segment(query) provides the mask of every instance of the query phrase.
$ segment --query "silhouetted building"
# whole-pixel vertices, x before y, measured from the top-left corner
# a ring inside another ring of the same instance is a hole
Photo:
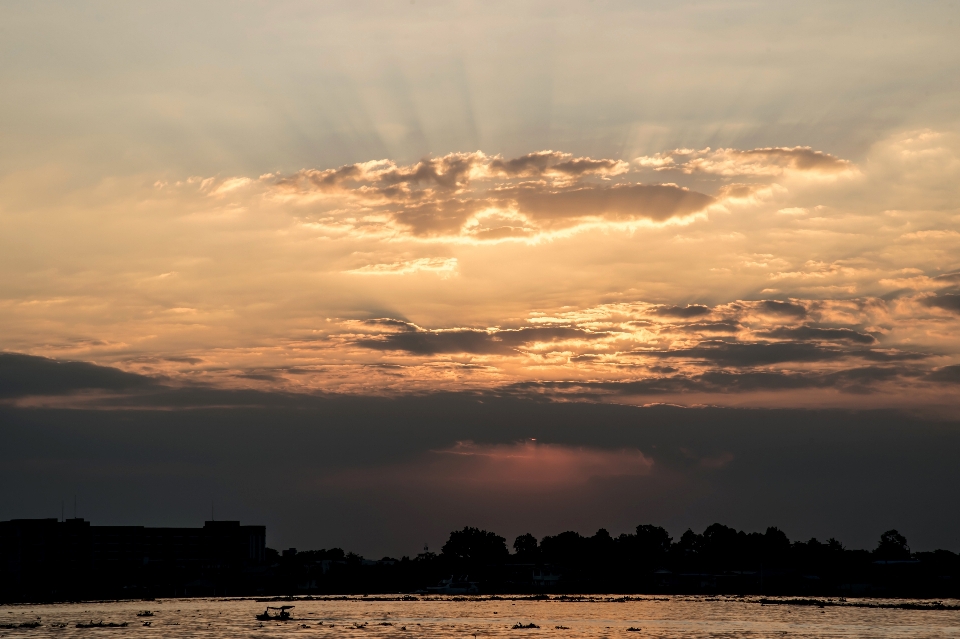
[[[207,521],[202,528],[153,528],[141,526],[94,526],[82,519],[19,519],[0,523],[0,598],[7,601],[136,596],[171,596],[193,594],[238,594],[254,589],[254,579],[265,560],[265,526],[242,526],[236,521]]]

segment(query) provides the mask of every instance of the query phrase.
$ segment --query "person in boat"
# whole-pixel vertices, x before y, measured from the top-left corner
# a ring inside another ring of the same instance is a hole
[[[256,619],[262,621],[274,620],[285,621],[289,620],[292,618],[288,610],[293,608],[295,606],[288,606],[272,607],[268,606],[264,612],[264,613],[256,615]],[[271,610],[279,611],[275,614],[271,614]]]

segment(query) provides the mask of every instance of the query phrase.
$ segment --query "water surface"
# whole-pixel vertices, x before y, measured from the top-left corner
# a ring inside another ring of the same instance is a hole
[[[258,622],[255,617],[268,603],[251,599],[175,599],[68,604],[0,606],[0,624],[17,624],[40,620],[39,628],[0,629],[0,637],[26,639],[30,637],[144,639],[167,637],[242,638],[297,638],[354,637],[404,639],[439,637],[662,638],[666,639],[743,637],[758,638],[804,637],[813,638],[960,638],[960,610],[918,610],[772,605],[762,605],[754,598],[671,597],[652,598],[589,597],[580,601],[435,597],[406,601],[382,597],[359,597],[272,602],[268,605],[294,604],[294,620],[286,622]],[[129,624],[121,628],[76,628],[76,623],[99,622]],[[532,624],[540,628],[514,629],[515,624]],[[154,613],[153,617],[136,617],[144,609]],[[943,604],[958,605],[960,601],[944,600]]]

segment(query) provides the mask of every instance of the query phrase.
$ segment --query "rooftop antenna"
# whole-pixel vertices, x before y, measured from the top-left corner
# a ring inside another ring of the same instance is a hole
[[[64,521],[65,521],[64,509],[64,500],[62,500],[61,503],[61,520]]]
[[[74,513],[74,519],[78,518],[77,517],[77,498],[75,493],[74,500],[74,510],[73,515]]]

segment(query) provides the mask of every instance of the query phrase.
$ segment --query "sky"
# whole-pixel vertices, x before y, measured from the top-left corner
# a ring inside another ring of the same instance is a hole
[[[345,547],[369,554],[413,554],[465,524],[490,527],[505,535],[629,530],[641,522],[666,525],[673,535],[718,521],[754,531],[778,524],[793,538],[830,536],[867,548],[889,527],[901,529],[916,548],[960,548],[960,517],[937,506],[957,497],[954,456],[960,437],[960,52],[960,6],[954,2],[402,2],[5,2],[0,9],[0,428],[6,431],[0,517],[53,516],[76,494],[94,523],[198,524],[219,504],[223,516],[267,525],[272,546]]]

